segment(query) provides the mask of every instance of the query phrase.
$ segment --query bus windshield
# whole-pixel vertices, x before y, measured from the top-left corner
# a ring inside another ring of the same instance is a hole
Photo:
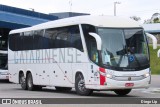
[[[143,29],[116,29],[100,28],[96,28],[98,29],[97,32],[100,36],[102,40],[102,49],[101,53],[102,59],[102,63],[103,65],[112,67],[116,69],[121,68],[123,68],[123,70],[135,70],[135,68],[139,68],[144,69],[144,67],[149,66],[149,61],[148,48],[145,35],[144,34]]]

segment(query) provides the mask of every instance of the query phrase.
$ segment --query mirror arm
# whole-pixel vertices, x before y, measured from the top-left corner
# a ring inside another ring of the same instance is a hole
[[[151,34],[147,33],[146,34],[147,36],[152,39],[153,45],[153,49],[157,49],[157,40],[155,36]]]
[[[160,57],[160,48],[157,53],[157,57]]]
[[[99,35],[95,33],[89,32],[89,36],[90,35],[95,38],[97,45],[97,50],[101,50],[102,41]]]

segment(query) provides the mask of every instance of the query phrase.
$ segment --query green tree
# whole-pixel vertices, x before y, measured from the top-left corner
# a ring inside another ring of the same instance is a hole
[[[153,18],[153,23],[160,23],[160,21],[158,17],[154,19]]]

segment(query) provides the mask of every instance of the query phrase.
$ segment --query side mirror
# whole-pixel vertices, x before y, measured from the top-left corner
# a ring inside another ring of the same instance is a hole
[[[160,48],[157,53],[157,57],[159,57],[160,59]]]
[[[90,35],[95,38],[97,45],[97,50],[101,50],[102,46],[102,41],[99,35],[95,33],[89,32],[89,36]]]
[[[147,36],[152,39],[153,45],[153,49],[157,49],[157,40],[155,36],[151,34],[147,33],[146,34]]]

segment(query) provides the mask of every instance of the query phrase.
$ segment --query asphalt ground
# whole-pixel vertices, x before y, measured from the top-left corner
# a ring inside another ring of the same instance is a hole
[[[66,100],[65,99],[67,98],[76,99],[91,99],[102,98],[106,100],[107,101],[119,99],[128,99],[130,98],[132,100],[137,99],[152,98],[150,99],[156,98],[160,98],[160,75],[152,75],[152,80],[150,88],[146,89],[134,89],[127,95],[123,97],[121,97],[117,96],[114,92],[110,91],[96,91],[90,96],[83,96],[77,95],[74,89],[68,92],[62,92],[56,91],[54,87],[48,87],[44,88],[40,91],[34,91],[22,90],[19,84],[16,84],[10,83],[7,81],[0,81],[0,98],[53,98],[55,101],[57,98],[62,99]],[[103,107],[109,105],[107,104],[88,104],[86,105],[92,106],[96,106],[101,107],[99,106],[103,105]],[[83,103],[81,104],[75,104],[76,105],[74,107],[78,106],[77,105],[85,107],[83,106],[87,106]],[[58,104],[58,106],[62,106],[66,107],[69,105],[64,106],[64,104]],[[114,107],[114,105],[112,103],[110,106]],[[71,103],[71,107],[74,105],[73,103],[72,105]],[[120,104],[117,105],[120,107]],[[132,107],[132,104],[129,106]],[[57,107],[55,103],[54,106],[56,106]],[[125,104],[126,106],[129,104]],[[141,107],[142,103],[139,107]],[[44,106],[48,106],[50,105],[46,105]],[[158,105],[154,105],[155,107]],[[11,104],[10,107],[12,107]],[[20,105],[16,106],[17,107]],[[25,106],[27,106],[26,104]],[[42,104],[41,106],[43,106]],[[147,107],[146,105],[145,107]],[[96,103],[96,100],[95,101]]]

